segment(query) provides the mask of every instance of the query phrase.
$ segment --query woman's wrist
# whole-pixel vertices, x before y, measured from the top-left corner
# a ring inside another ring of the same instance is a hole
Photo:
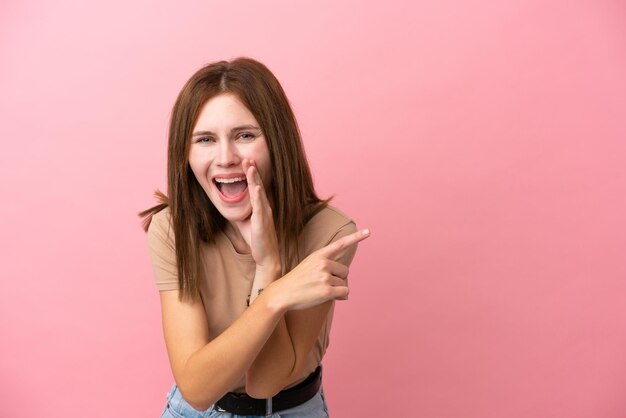
[[[253,284],[253,288],[264,288],[276,280],[281,277],[282,271],[280,264],[274,264],[276,265],[264,266],[257,265],[254,279]]]
[[[272,267],[260,266],[257,266],[250,294],[248,295],[247,302],[248,307],[263,291],[267,287],[281,276],[282,270],[279,264]]]
[[[263,276],[272,277],[272,280],[274,280],[280,276],[282,272],[282,267],[280,262],[274,262],[272,263],[267,263],[263,265],[256,264],[256,269],[255,278],[259,275]]]

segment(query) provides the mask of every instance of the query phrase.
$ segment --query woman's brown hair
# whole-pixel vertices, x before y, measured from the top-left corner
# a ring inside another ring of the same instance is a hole
[[[297,123],[287,98],[277,79],[266,66],[250,58],[242,57],[229,61],[222,61],[209,64],[197,71],[188,81],[179,94],[172,111],[169,130],[167,166],[168,196],[158,190],[154,193],[160,204],[138,213],[143,220],[143,228],[147,232],[153,215],[169,206],[174,235],[180,295],[181,300],[194,298],[198,295],[199,251],[201,242],[214,243],[215,234],[223,230],[227,221],[214,206],[196,179],[189,165],[188,160],[192,131],[203,105],[210,99],[218,95],[228,93],[234,94],[250,111],[258,122],[267,142],[270,155],[272,184],[267,187],[282,259],[283,274],[292,269],[299,258],[297,239],[307,221],[325,207],[332,198],[321,200],[316,194]]]

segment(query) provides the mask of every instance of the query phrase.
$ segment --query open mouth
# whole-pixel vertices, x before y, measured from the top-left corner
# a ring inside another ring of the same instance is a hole
[[[237,199],[241,197],[246,192],[248,187],[245,177],[241,179],[213,179],[215,184],[222,196],[229,200]]]

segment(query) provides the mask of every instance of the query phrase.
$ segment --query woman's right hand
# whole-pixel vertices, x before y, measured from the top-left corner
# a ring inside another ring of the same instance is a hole
[[[331,300],[347,299],[349,291],[346,281],[348,274],[348,267],[339,262],[335,261],[346,248],[363,240],[369,236],[369,230],[364,229],[341,238],[334,242],[312,253],[287,274],[272,284],[270,288],[276,302],[284,310],[296,310],[309,308]]]

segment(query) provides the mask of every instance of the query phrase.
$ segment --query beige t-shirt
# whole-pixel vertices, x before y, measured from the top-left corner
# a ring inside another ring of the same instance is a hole
[[[199,279],[199,289],[206,313],[209,330],[209,339],[214,339],[230,326],[246,309],[246,300],[251,290],[256,266],[251,254],[239,254],[225,233],[218,233],[214,244],[201,243],[201,255],[202,267]],[[168,207],[153,216],[148,232],[148,243],[151,262],[158,291],[174,290],[179,288],[175,254],[174,233],[170,223],[170,212]],[[342,212],[332,206],[328,206],[316,214],[305,226],[299,240],[300,261],[314,251],[327,245],[343,236],[351,234],[357,230],[354,222]],[[291,386],[295,385],[306,378],[320,363],[329,344],[329,336],[334,310],[334,302],[326,320],[301,372],[301,378]],[[337,260],[347,266],[351,263],[357,248],[356,244],[344,250]],[[245,376],[230,390],[234,392],[245,392]]]

